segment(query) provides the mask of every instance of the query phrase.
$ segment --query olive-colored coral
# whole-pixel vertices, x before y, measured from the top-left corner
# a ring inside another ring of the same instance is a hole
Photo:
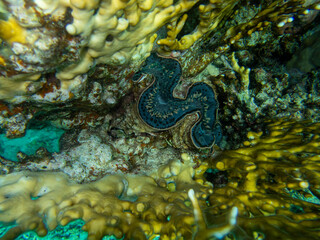
[[[12,239],[20,233],[32,229],[40,235],[44,235],[59,224],[64,225],[75,219],[81,218],[86,222],[83,229],[89,232],[89,239],[100,239],[105,235],[112,234],[119,238],[132,239],[152,239],[158,235],[163,239],[198,239],[223,238],[227,233],[231,238],[266,239],[317,239],[320,235],[319,187],[320,188],[319,164],[320,146],[320,124],[309,121],[297,122],[285,119],[269,122],[265,134],[250,132],[241,149],[225,151],[215,157],[201,163],[186,153],[181,154],[181,159],[173,159],[159,168],[148,176],[130,175],[109,175],[95,182],[84,184],[73,183],[62,173],[20,172],[0,176],[0,221],[7,223],[15,222],[16,226],[10,229],[2,239]],[[225,175],[223,182],[214,186],[204,178],[205,171],[210,167],[215,168]],[[318,201],[310,201],[309,197],[318,198]],[[224,216],[225,220],[220,220]]]
[[[10,46],[5,45],[5,51],[0,52],[2,65],[6,65],[7,69],[1,70],[1,75],[5,77],[1,80],[3,87],[7,87],[9,81],[16,83],[16,74],[27,82],[29,74],[34,74],[45,71],[55,73],[56,78],[61,81],[61,90],[70,91],[80,85],[84,75],[98,64],[121,65],[132,63],[138,66],[150,54],[157,36],[157,31],[168,22],[179,17],[185,12],[192,8],[197,1],[182,0],[177,2],[148,0],[142,1],[123,1],[119,0],[105,1],[69,1],[54,0],[50,1],[32,1],[32,5],[25,1],[15,4],[6,1],[6,10],[5,14],[8,20],[0,20],[1,29],[0,36],[4,42],[10,43]],[[15,95],[31,94],[27,91],[26,83],[20,81],[20,86],[16,86],[20,91],[1,92],[0,99],[10,100]],[[10,26],[10,31],[4,30]]]
[[[0,36],[4,43],[0,53],[0,64],[7,67],[1,70],[1,86],[5,88],[15,85],[6,92],[0,92],[0,99],[12,100],[16,95],[34,94],[29,90],[34,87],[29,78],[39,80],[39,74],[45,72],[53,73],[61,83],[61,91],[69,92],[76,89],[86,81],[86,74],[100,64],[112,66],[131,64],[135,67],[139,66],[156,46],[155,41],[161,47],[161,51],[167,54],[174,50],[188,50],[198,39],[211,37],[206,35],[216,32],[220,35],[221,49],[228,49],[228,45],[258,30],[271,23],[278,23],[292,21],[294,14],[309,14],[309,9],[319,9],[319,4],[312,1],[306,5],[303,1],[290,1],[283,3],[279,0],[267,6],[262,4],[260,12],[252,19],[247,19],[244,23],[232,25],[219,32],[226,21],[232,19],[240,7],[239,1],[235,0],[222,1],[218,0],[212,0],[205,4],[198,0],[160,1],[151,0],[137,1],[133,0],[129,1],[114,0],[110,1],[64,1],[60,0],[42,1],[30,1],[22,0],[15,4],[7,0],[1,5],[4,17],[0,22],[1,29]],[[185,34],[180,38],[179,33],[187,22],[187,15],[195,6],[199,15],[199,23],[191,33]],[[167,38],[157,40],[158,31],[168,23]]]
[[[179,39],[178,35],[182,30],[187,21],[187,13],[180,19],[173,19],[167,26],[167,37],[156,42],[161,46],[160,52],[169,52],[173,50],[180,50],[180,51],[188,49],[198,40],[213,32],[219,27],[223,26],[229,20],[229,17],[236,15],[238,8],[239,1],[235,0],[222,1],[220,0],[210,0],[209,3],[204,4],[200,4],[198,9],[199,15],[199,23],[191,33],[184,35]],[[303,0],[299,1],[291,1],[285,2],[278,0],[263,6],[253,18],[246,19],[245,22],[229,27],[225,33],[221,33],[219,50],[223,51],[229,48],[229,44],[233,44],[237,41],[246,36],[250,35],[256,31],[261,31],[272,23],[279,27],[283,27],[285,24],[294,20],[294,15],[306,15],[310,13],[309,9],[319,10],[319,3],[312,1],[307,3]]]
[[[175,19],[167,26],[168,28],[167,38],[158,40],[157,43],[162,47],[162,51],[179,50],[185,50],[191,47],[196,41],[202,37],[207,33],[212,31],[229,15],[233,13],[233,9],[239,1],[237,0],[230,0],[226,1],[216,0],[210,0],[208,4],[203,4],[199,5],[199,15],[200,21],[197,27],[192,33],[185,35],[180,39],[177,38],[177,36],[180,32],[187,19],[187,15],[185,15],[179,20]]]
[[[196,76],[214,59],[218,58],[234,41],[243,39],[255,31],[263,29],[267,22],[277,24],[282,21],[290,22],[294,18],[302,15],[306,17],[320,7],[314,0],[303,3],[303,1],[289,1],[285,3],[277,1],[270,5],[265,1],[247,5],[235,0],[223,1],[218,0],[204,1],[195,0],[163,1],[148,0],[142,1],[133,0],[129,1],[114,0],[110,1],[68,1],[56,0],[46,1],[20,0],[18,1],[0,1],[1,14],[0,85],[0,99],[5,100],[8,107],[27,102],[31,112],[36,112],[35,108],[45,115],[48,110],[48,102],[52,110],[55,104],[60,104],[59,109],[70,116],[76,111],[81,112],[75,116],[84,115],[81,119],[87,119],[87,109],[94,109],[93,115],[103,108],[108,111],[118,103],[121,98],[132,90],[130,80],[133,74],[152,51],[161,49],[164,54],[180,55],[171,50],[185,50],[179,59],[183,67],[184,77]],[[75,126],[78,119],[61,119],[58,112],[52,119],[62,125]],[[257,110],[255,105],[250,103],[251,115]],[[168,38],[164,37],[166,24],[171,29],[167,32]],[[239,46],[234,44],[231,51],[236,51]],[[246,16],[249,9],[255,13]],[[238,16],[240,11],[245,17]],[[249,67],[240,60],[240,64]],[[3,31],[9,27],[11,31]],[[268,28],[271,33],[274,29]]]
[[[248,21],[232,27],[228,29],[223,38],[225,42],[226,41],[232,44],[244,37],[252,35],[255,32],[264,30],[268,26],[272,24],[280,28],[284,26],[286,23],[294,21],[294,17],[301,15],[306,15],[310,14],[310,9],[319,10],[319,3],[316,1],[310,1],[310,2],[302,0],[294,1],[288,1],[276,0],[269,4],[263,9],[256,14],[253,18]]]
[[[96,182],[85,184],[76,184],[72,182],[64,175],[60,173],[43,173],[19,172],[0,177],[0,221],[7,223],[15,222],[16,226],[11,229],[1,239],[12,239],[24,231],[33,230],[41,236],[46,235],[47,231],[56,228],[58,224],[65,225],[75,219],[82,218],[86,223],[82,228],[89,233],[88,239],[100,239],[105,235],[114,235],[118,238],[125,237],[125,239],[152,239],[158,235],[163,239],[191,239],[193,234],[197,234],[197,230],[202,232],[198,235],[206,233],[207,226],[203,221],[199,223],[199,229],[193,230],[193,225],[198,223],[194,218],[193,213],[186,189],[193,188],[189,192],[189,196],[195,209],[194,213],[199,215],[200,208],[196,197],[205,198],[212,192],[212,185],[208,182],[203,181],[201,176],[205,168],[193,169],[192,158],[183,156],[185,163],[181,163],[178,159],[172,161],[167,165],[160,167],[153,177],[130,175],[109,175]],[[223,228],[208,228],[208,236],[222,236],[226,234],[233,228],[237,214],[233,211]]]
[[[293,198],[288,192],[297,191],[306,197],[314,195],[319,198],[320,180],[319,172],[320,168],[320,123],[312,123],[311,121],[299,122],[283,119],[268,123],[267,134],[248,132],[248,141],[244,141],[244,147],[234,150],[225,151],[212,162],[214,168],[226,172],[229,182],[224,186],[217,187],[209,198],[210,205],[216,206],[210,210],[211,214],[216,214],[225,209],[235,206],[239,209],[239,225],[250,238],[257,234],[264,237],[258,239],[293,239],[316,239],[320,237],[319,224],[320,215],[319,206],[313,203],[300,199]]]

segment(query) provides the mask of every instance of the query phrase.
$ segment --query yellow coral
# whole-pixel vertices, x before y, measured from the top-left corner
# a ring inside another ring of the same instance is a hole
[[[25,28],[21,27],[17,21],[12,17],[10,17],[7,21],[1,20],[0,21],[0,38],[5,41],[11,44],[14,42],[22,43],[22,44],[26,43],[26,37],[27,33]]]
[[[81,53],[78,61],[63,65],[63,67],[57,66],[56,76],[61,82],[61,91],[72,91],[86,78],[82,75],[86,73],[96,64],[121,65],[132,63],[139,65],[146,59],[152,50],[157,36],[157,31],[168,22],[178,18],[193,7],[197,0],[181,0],[177,2],[172,1],[164,1],[148,0],[138,1],[134,0],[126,1],[121,0],[83,1],[74,0],[70,1],[58,0],[52,0],[48,1],[40,0],[33,2],[32,6],[29,6],[27,11],[20,6],[26,13],[31,15],[20,19],[23,23],[24,28],[20,27],[20,22],[11,17],[6,21],[0,21],[0,37],[11,43],[16,41],[24,45],[19,47],[19,50],[29,49],[33,49],[38,40],[40,31],[42,38],[52,38],[50,30],[55,29],[55,22],[64,19],[64,23],[69,22],[64,27],[67,33],[73,36],[77,39],[81,38],[81,42],[77,51]],[[32,72],[27,64],[14,54],[10,58],[14,66],[19,60],[19,65],[23,66],[27,72]],[[6,75],[6,82],[16,81],[12,73]],[[0,99],[10,100],[12,94],[7,95],[0,95]],[[46,54],[40,51],[31,55],[38,61],[36,54]],[[52,20],[52,25],[48,27],[50,23],[46,22],[48,17]],[[21,95],[29,93],[25,87]],[[47,47],[40,45],[41,50]],[[8,9],[12,10],[8,1]],[[71,9],[71,17],[67,14]]]
[[[0,95],[2,99],[9,98],[13,98],[14,96],[22,94],[26,92],[30,83],[37,81],[41,76],[42,75],[39,73],[35,73],[33,74],[22,74],[16,75],[10,78],[0,77]]]
[[[234,71],[238,73],[240,76],[241,82],[241,86],[242,90],[246,92],[247,95],[249,90],[249,85],[250,81],[249,76],[251,70],[250,68],[246,68],[242,66],[240,67],[235,57],[235,53],[233,52],[231,56],[231,65]]]
[[[253,237],[253,233],[263,236],[267,239],[288,239],[295,235],[297,240],[306,238],[315,239],[320,238],[320,231],[315,231],[319,226],[320,215],[315,204],[290,197],[289,191],[297,191],[306,196],[313,194],[319,198],[318,188],[320,190],[320,163],[319,159],[320,149],[320,123],[313,123],[309,121],[297,122],[283,119],[268,124],[267,136],[260,133],[248,133],[248,141],[243,142],[245,146],[236,150],[225,151],[212,162],[214,168],[225,171],[229,180],[226,186],[216,188],[213,195],[209,196],[209,203],[216,207],[210,211],[214,214],[232,206],[239,207],[239,225],[249,236]],[[281,226],[282,232],[274,231],[274,226]],[[296,206],[302,210],[297,213],[292,209]]]
[[[81,218],[86,222],[83,229],[89,232],[88,239],[100,239],[105,235],[114,235],[118,238],[133,239],[152,239],[159,235],[163,239],[209,239],[213,237],[220,238],[229,233],[236,238],[277,239],[318,239],[320,235],[319,206],[306,199],[311,195],[319,197],[320,179],[320,123],[304,122],[296,122],[282,119],[275,122],[269,122],[267,130],[268,134],[250,133],[244,147],[234,150],[224,151],[218,156],[203,163],[195,163],[191,154],[182,153],[181,159],[172,159],[149,176],[121,175],[106,176],[96,182],[85,184],[75,184],[61,173],[19,172],[0,177],[0,221],[17,224],[5,234],[4,239],[12,239],[20,233],[29,230],[34,230],[40,235],[44,235],[59,224],[64,225],[75,219]],[[203,176],[208,167],[216,168],[225,173],[229,180],[225,185],[212,186]],[[305,197],[293,197],[292,192],[297,193]]]
[[[191,158],[185,158],[184,164],[177,159],[172,161],[155,172],[153,177],[129,175],[125,176],[119,175],[107,176],[96,182],[85,184],[76,184],[71,182],[66,175],[58,173],[43,173],[19,172],[0,177],[0,221],[7,223],[15,222],[16,226],[12,228],[5,234],[4,239],[12,239],[23,231],[34,230],[41,236],[46,235],[47,231],[56,228],[58,224],[65,225],[71,221],[80,218],[86,222],[82,229],[88,232],[88,239],[100,239],[105,235],[114,235],[118,238],[125,236],[125,239],[151,239],[160,235],[162,239],[192,239],[192,230],[195,223],[201,229],[195,230],[194,234],[201,230],[202,234],[207,228],[204,222],[194,221],[193,213],[186,189],[192,188],[189,196],[195,209],[194,211],[197,216],[202,213],[196,196],[208,196],[212,186],[204,181],[200,184],[195,180],[200,179],[193,168],[194,164]],[[217,235],[225,235],[231,230],[235,223],[236,213],[232,213],[224,228],[209,228],[208,231]],[[170,189],[170,185],[175,185],[174,189]]]
[[[216,0],[211,0],[206,4],[201,4],[198,9],[200,21],[198,25],[192,32],[181,37],[181,40],[177,39],[177,36],[181,31],[186,21],[187,15],[180,19],[173,18],[171,22],[167,25],[168,31],[166,38],[158,40],[157,42],[161,47],[160,51],[164,53],[174,50],[185,50],[189,48],[198,40],[206,36],[206,34],[214,31],[218,26],[223,24],[230,16],[235,14],[238,9],[234,7],[240,2],[237,0],[230,0],[226,1]],[[299,1],[286,1],[276,0],[256,14],[253,18],[243,23],[230,27],[221,38],[221,43],[218,49],[222,52],[229,49],[229,44],[233,44],[244,37],[250,35],[256,31],[261,31],[271,24],[275,24],[279,27],[283,27],[285,23],[293,21],[292,14],[298,13],[309,14],[309,9],[319,10],[319,3],[312,3],[301,0]],[[225,42],[224,46],[221,45]]]
[[[283,27],[287,23],[293,21],[292,14],[299,13],[310,14],[308,9],[317,9],[318,3],[312,3],[305,1],[301,0],[293,1],[288,1],[276,0],[269,5],[258,13],[253,18],[246,22],[232,27],[228,29],[223,38],[226,42],[233,44],[245,36],[251,35],[256,31],[261,31],[271,24],[274,24],[278,27]],[[309,6],[305,5],[309,4]],[[307,12],[304,11],[308,10]]]
[[[196,29],[192,33],[185,35],[179,40],[175,39],[181,30],[186,21],[187,16],[184,15],[177,24],[177,19],[172,19],[171,23],[168,25],[168,29],[167,38],[158,40],[157,42],[161,47],[163,52],[174,50],[185,50],[189,48],[199,39],[207,33],[214,30],[220,23],[225,17],[231,14],[233,9],[238,2],[238,0],[230,0],[226,1],[216,0],[212,0],[206,5],[202,4],[199,6],[200,22]]]
[[[4,65],[6,65],[6,63],[4,58],[0,56],[0,65],[6,66]]]
[[[61,91],[67,97],[70,91],[78,92],[77,87],[85,81],[87,72],[98,64],[102,64],[115,66],[130,64],[137,66],[143,62],[154,48],[156,39],[162,53],[169,53],[173,50],[187,50],[198,40],[207,36],[221,26],[228,18],[236,13],[238,0],[211,0],[201,5],[199,0],[160,1],[152,0],[132,0],[128,1],[118,0],[84,1],[76,0],[69,1],[61,0],[43,0],[33,1],[30,6],[26,0],[22,0],[22,4],[12,7],[10,1],[6,1],[6,13],[9,17],[7,21],[0,20],[0,37],[10,43],[17,42],[21,43],[14,49],[7,49],[6,54],[13,54],[9,56],[1,56],[0,63],[10,67],[4,74],[7,83],[15,80],[15,76],[26,72],[35,74],[40,69],[33,66],[34,62],[42,61],[42,56],[46,54],[51,45],[45,45],[47,39],[53,42],[58,40],[51,37],[58,31],[66,31],[65,38],[59,39],[62,43],[67,45],[71,54],[76,53],[75,59],[70,62],[58,61],[57,65],[47,70],[54,73],[61,83]],[[281,24],[292,20],[291,14],[297,12],[307,12],[309,8],[318,9],[318,2],[308,6],[304,6],[302,1],[291,1],[285,2],[277,0],[261,11],[252,19],[244,23],[231,27],[219,38],[226,46],[219,46],[221,51],[228,49],[229,44],[235,42],[243,37],[263,28],[271,23]],[[185,35],[178,39],[178,35],[187,21],[187,14],[199,3],[199,23],[191,33]],[[167,37],[157,40],[157,34],[160,29],[167,25],[168,30]],[[11,100],[12,93],[0,95],[0,99]],[[20,9],[26,16],[19,18],[15,17]],[[29,93],[26,87],[18,95],[25,95]],[[213,57],[208,54],[206,62],[210,62]],[[27,50],[29,56],[22,57]],[[29,75],[25,75],[26,80]]]
[[[190,9],[197,1],[192,1],[182,0],[173,5],[173,1],[156,1],[152,0],[138,1],[125,1],[117,0],[105,1],[95,1],[89,4],[85,1],[80,1],[81,4],[76,1],[71,1],[70,6],[64,6],[72,9],[73,22],[65,27],[70,35],[80,35],[86,40],[87,44],[83,48],[85,52],[83,58],[89,60],[74,64],[58,73],[57,76],[60,79],[71,79],[82,73],[86,73],[96,58],[97,63],[118,64],[124,64],[134,60],[144,59],[151,51],[156,37],[156,33],[158,29],[173,19],[179,18],[182,14]],[[47,8],[53,11],[52,6],[43,4],[43,9]],[[61,6],[62,3],[58,3],[57,6]]]

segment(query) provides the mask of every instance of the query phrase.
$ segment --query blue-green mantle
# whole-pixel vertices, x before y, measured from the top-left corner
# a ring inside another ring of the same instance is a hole
[[[214,144],[219,144],[222,136],[221,127],[217,120],[218,103],[213,90],[210,86],[204,83],[194,83],[188,90],[187,96],[184,100],[173,96],[173,92],[179,81],[182,73],[181,67],[178,61],[171,58],[162,58],[155,54],[151,54],[147,59],[144,66],[133,76],[133,81],[138,81],[142,75],[148,73],[154,75],[154,81],[149,87],[144,90],[139,99],[138,104],[138,111],[141,118],[146,124],[155,129],[161,130],[165,130],[175,126],[187,115],[195,112],[199,115],[199,119],[191,129],[191,138],[196,148],[210,148]]]

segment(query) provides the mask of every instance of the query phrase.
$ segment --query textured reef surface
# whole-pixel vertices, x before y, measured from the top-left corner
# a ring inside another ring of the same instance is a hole
[[[127,0],[0,0],[0,239],[120,239],[141,240],[272,239],[289,240],[320,239],[320,0]]]

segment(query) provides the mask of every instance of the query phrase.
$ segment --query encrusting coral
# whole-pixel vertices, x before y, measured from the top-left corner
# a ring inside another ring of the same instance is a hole
[[[44,149],[38,149],[34,157],[18,152],[19,162],[13,163],[0,157],[1,174],[0,181],[0,222],[11,227],[1,238],[10,240],[31,229],[41,236],[46,235],[48,231],[77,219],[84,219],[89,239],[101,239],[105,234],[126,239],[205,239],[216,238],[239,239],[320,239],[320,174],[319,73],[312,72],[303,78],[287,72],[284,61],[275,57],[294,54],[293,45],[297,45],[313,31],[317,30],[319,1],[290,0],[286,1],[188,0],[0,0],[0,127],[7,137],[22,137],[31,121],[45,122],[69,130],[63,137],[64,149],[52,155]],[[167,74],[173,75],[161,77],[161,90],[149,93],[155,85],[146,86],[146,81],[135,82],[136,76],[146,70],[156,77]],[[221,143],[228,149],[240,147],[234,150],[218,150],[213,153],[200,148],[211,147],[221,134],[217,118],[218,109],[223,134]],[[159,60],[156,53],[166,56],[170,66],[153,68],[148,65],[150,59]],[[198,100],[196,104],[186,104],[194,86],[201,90],[193,95]],[[160,92],[172,99],[170,109],[166,106],[158,107],[164,102]],[[146,115],[148,111],[167,116],[160,121]],[[149,131],[143,122],[157,130],[171,129],[165,132]],[[202,138],[204,145],[193,139],[202,134],[210,136]],[[299,31],[300,36],[287,34],[286,31]],[[198,123],[210,127],[195,130]],[[182,74],[181,81],[168,84],[166,80],[179,80]],[[266,117],[274,117],[274,121],[265,122]],[[190,150],[192,144],[202,150]],[[137,109],[143,121],[135,115]],[[289,115],[290,119],[275,119]],[[313,119],[298,122],[297,119]],[[165,120],[174,115],[169,123]],[[249,139],[243,142],[245,134]]]
[[[38,72],[44,71],[55,72],[55,76],[61,83],[61,90],[67,91],[77,87],[83,80],[86,73],[97,64],[106,64],[115,65],[132,63],[139,66],[151,51],[157,36],[156,32],[170,20],[179,18],[182,14],[190,9],[198,1],[189,1],[181,0],[174,4],[173,1],[123,1],[119,0],[105,1],[67,1],[53,0],[51,1],[34,1],[33,4],[28,4],[24,1],[19,1],[15,4],[6,2],[5,14],[9,16],[7,21],[1,20],[0,25],[4,27],[11,25],[19,26],[20,30],[3,32],[0,36],[2,40],[10,44],[7,48],[12,50],[11,56],[1,55],[7,69],[2,71],[1,87],[8,86],[7,81],[12,80],[14,85],[6,92],[1,92],[0,99],[9,100],[19,94],[27,94],[27,83],[22,83],[13,78],[25,79],[32,78],[39,80],[40,76]],[[12,71],[16,72],[14,78]],[[53,51],[57,55],[52,55]],[[47,61],[47,65],[42,64]],[[66,47],[63,51],[62,46]],[[48,61],[50,57],[52,62]]]
[[[34,230],[41,236],[46,235],[47,231],[56,228],[58,224],[65,225],[71,221],[80,218],[86,222],[83,229],[88,232],[88,239],[100,239],[105,235],[114,235],[118,238],[125,237],[125,239],[152,239],[158,235],[163,239],[191,239],[193,234],[212,236],[224,236],[234,227],[237,213],[234,209],[225,223],[225,227],[208,228],[205,222],[202,218],[197,196],[205,199],[212,191],[212,185],[208,182],[204,182],[200,174],[205,168],[193,169],[194,164],[190,157],[182,156],[185,161],[184,165],[178,160],[173,160],[166,166],[161,167],[153,176],[117,175],[109,175],[96,182],[81,185],[73,183],[64,175],[60,173],[19,172],[0,177],[0,221],[7,223],[16,223],[15,227],[11,228],[1,239],[12,239],[23,231]],[[190,201],[186,189],[190,189],[189,194],[194,209],[194,213],[197,217],[195,222]],[[195,223],[198,229],[191,231]]]
[[[0,98],[9,101],[13,101],[17,95],[28,95],[37,93],[47,79],[42,73],[53,73],[61,84],[60,92],[77,92],[81,85],[85,84],[88,72],[100,64],[111,66],[123,65],[122,71],[127,63],[135,67],[139,66],[146,58],[154,47],[159,48],[161,52],[168,54],[173,50],[187,50],[197,41],[215,31],[225,23],[228,17],[234,17],[240,4],[237,0],[222,1],[214,0],[204,3],[198,0],[160,1],[151,0],[137,1],[123,1],[119,0],[105,1],[68,1],[56,0],[46,1],[40,0],[31,2],[23,0],[10,2],[4,0],[0,6],[4,18],[0,22],[1,29],[0,36],[4,44],[0,53],[0,64],[6,67],[1,69],[0,87],[8,89],[6,92],[0,91]],[[266,23],[277,23],[281,27],[286,23],[292,20],[294,15],[306,15],[310,13],[309,9],[320,9],[319,4],[312,1],[307,5],[302,1],[292,1],[286,2],[276,1],[272,4],[264,7],[255,17],[235,26],[231,26],[223,33],[221,43],[226,44],[233,43],[245,36],[250,35],[255,31],[262,30]],[[186,14],[194,7],[198,7],[199,22],[190,34],[184,34],[180,39],[178,35],[187,19]],[[168,24],[167,38],[157,39],[158,31]],[[220,46],[223,50],[231,46]],[[4,31],[9,27],[11,31]]]
[[[5,39],[8,43],[13,44],[11,43],[16,42],[24,44],[26,41],[26,30],[18,24],[16,20],[12,17],[10,17],[7,21],[1,20],[0,21],[0,37],[1,39]]]
[[[25,127],[29,120],[39,113],[43,115],[58,105],[60,110],[50,114],[50,120],[62,128],[85,127],[102,124],[97,116],[119,103],[120,99],[132,90],[131,77],[153,50],[169,56],[178,56],[182,66],[184,76],[196,76],[213,60],[230,50],[235,51],[240,48],[244,48],[242,40],[249,37],[258,31],[262,36],[275,31],[267,26],[276,25],[280,30],[297,18],[313,16],[315,11],[320,9],[319,3],[315,1],[275,1],[271,4],[264,1],[254,4],[248,4],[235,0],[222,1],[218,0],[204,1],[195,0],[163,1],[148,0],[140,1],[133,0],[129,1],[114,0],[110,1],[64,1],[60,0],[42,1],[14,0],[16,1],[0,1],[0,10],[1,14],[0,27],[1,46],[0,51],[0,99],[5,108],[21,108],[24,121],[13,121],[19,116],[12,116],[5,111],[0,113],[0,127],[5,128],[9,137],[23,136]]]
[[[222,238],[226,235],[232,239],[244,238],[249,239],[317,239],[320,235],[320,223],[319,198],[320,178],[319,173],[320,135],[319,124],[310,121],[298,122],[286,119],[282,119],[267,123],[265,134],[250,132],[242,148],[222,152],[215,157],[198,162],[186,153],[181,154],[181,159],[173,159],[147,176],[131,175],[109,175],[95,182],[83,184],[72,183],[63,173],[17,172],[0,177],[0,222],[17,224],[4,235],[3,239],[12,239],[23,231],[32,230],[43,236],[59,224],[64,225],[75,219],[82,219],[86,222],[83,229],[88,232],[89,239],[100,239],[105,235],[114,235],[118,238],[133,239],[152,239],[158,235],[163,239],[199,239]],[[221,177],[216,174],[212,179],[208,176],[209,168],[217,170]]]

